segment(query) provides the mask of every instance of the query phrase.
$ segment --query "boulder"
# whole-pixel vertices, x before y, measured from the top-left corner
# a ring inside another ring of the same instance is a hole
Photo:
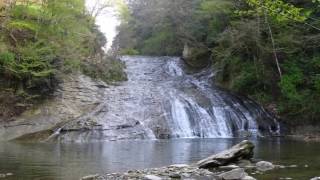
[[[254,146],[252,142],[245,140],[227,150],[221,152],[217,154],[211,156],[205,159],[201,160],[197,162],[197,166],[200,168],[213,168],[226,165],[237,162],[240,160],[246,159],[248,160],[252,158],[253,156],[253,152]]]
[[[243,170],[245,169],[239,168],[235,169],[234,169],[230,171],[220,174],[219,177],[224,180],[239,180],[244,178],[247,177],[247,173]]]
[[[267,171],[271,170],[275,168],[275,164],[274,166],[271,162],[263,161],[259,161],[261,162],[257,162],[256,165],[257,170],[264,172]]]
[[[320,180],[320,177],[315,177],[313,178],[309,180]]]

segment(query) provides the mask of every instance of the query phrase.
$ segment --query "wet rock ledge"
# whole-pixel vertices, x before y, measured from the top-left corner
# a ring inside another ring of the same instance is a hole
[[[251,177],[244,171],[248,170],[258,172],[262,172],[274,169],[276,166],[269,162],[263,161],[255,163],[252,161],[254,145],[249,141],[244,141],[227,150],[211,156],[196,163],[188,165],[184,164],[171,165],[166,167],[149,169],[141,170],[135,170],[129,171],[125,173],[116,173],[101,175],[92,175],[84,177],[80,180],[173,180],[177,179],[188,180],[254,180],[255,178]]]

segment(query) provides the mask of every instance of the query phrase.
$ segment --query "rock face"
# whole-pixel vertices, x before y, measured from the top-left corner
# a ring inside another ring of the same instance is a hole
[[[253,153],[254,145],[249,141],[244,141],[227,150],[211,156],[196,163],[201,168],[215,168],[215,167],[228,165],[228,164],[237,162],[240,160],[246,159],[250,159],[253,157]]]
[[[52,98],[47,100],[39,106],[27,111],[15,120],[2,125],[0,125],[0,141],[5,141],[19,138],[23,139],[25,138],[37,140],[44,140],[54,133],[55,130],[67,123],[80,117],[85,113],[94,109],[98,104],[102,103],[103,94],[107,85],[102,82],[94,80],[86,76],[79,74],[73,74],[65,77],[58,90]]]

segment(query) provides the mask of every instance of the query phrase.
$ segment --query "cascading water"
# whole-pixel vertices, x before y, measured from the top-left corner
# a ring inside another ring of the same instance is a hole
[[[167,73],[176,78],[183,76],[183,78],[177,81],[178,86],[174,86],[168,89],[168,97],[170,97],[169,103],[171,107],[167,119],[170,124],[169,126],[172,131],[172,136],[177,137],[195,137],[214,138],[219,137],[223,138],[230,137],[246,135],[260,136],[264,133],[278,133],[278,122],[254,102],[247,99],[240,99],[233,95],[223,91],[212,85],[212,79],[214,76],[211,69],[204,70],[199,73],[188,75],[184,73],[182,69],[183,63],[179,58],[172,58],[167,64]],[[205,101],[206,103],[200,102]]]
[[[267,134],[277,133],[279,128],[277,121],[253,101],[233,95],[214,86],[211,81],[214,76],[211,69],[204,70],[199,73],[186,73],[185,66],[182,60],[176,57],[155,57],[133,56],[126,56],[121,58],[126,64],[126,70],[129,80],[116,86],[111,86],[106,89],[105,96],[105,104],[99,106],[95,111],[75,123],[68,125],[61,131],[65,132],[59,137],[65,140],[82,140],[107,140],[147,138],[149,139],[158,138],[226,138],[238,136],[261,136]],[[74,131],[75,127],[83,131]]]

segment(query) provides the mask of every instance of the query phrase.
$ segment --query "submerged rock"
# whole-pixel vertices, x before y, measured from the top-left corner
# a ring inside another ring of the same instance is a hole
[[[144,180],[161,180],[163,179],[159,177],[154,175],[146,175],[145,177],[144,175]]]
[[[89,175],[87,176],[83,177],[79,180],[93,180],[99,176],[100,175]]]
[[[287,167],[291,168],[297,168],[299,166],[295,165],[291,165]]]
[[[261,162],[257,162],[256,165],[257,170],[264,172],[267,171],[271,170],[275,168],[275,164],[274,166],[271,162],[263,161],[259,161]]]
[[[244,170],[243,168],[239,168],[232,170],[221,174],[218,176],[222,179],[227,180],[239,180],[244,178],[248,175],[247,174]]]
[[[250,160],[242,159],[243,160],[239,160],[237,163],[238,166],[242,168],[247,167],[252,167],[253,165],[251,161]]]
[[[253,157],[253,153],[254,145],[249,141],[245,140],[227,150],[221,152],[217,154],[211,156],[205,159],[199,161],[197,164],[199,168],[213,168],[230,164],[231,163],[237,162],[240,160],[246,159],[250,159]]]
[[[280,169],[285,169],[287,167],[283,165],[275,165],[275,168]]]

